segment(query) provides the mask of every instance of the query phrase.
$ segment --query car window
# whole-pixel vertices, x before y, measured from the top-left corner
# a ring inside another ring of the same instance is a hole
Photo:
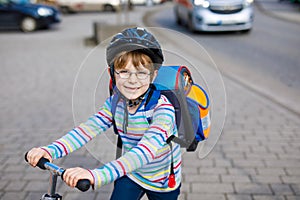
[[[15,3],[20,4],[29,3],[29,0],[9,0]]]
[[[29,0],[0,0],[0,4],[8,4],[10,2],[17,3],[18,4],[29,3]]]
[[[10,0],[0,0],[0,4],[7,4],[9,1]]]

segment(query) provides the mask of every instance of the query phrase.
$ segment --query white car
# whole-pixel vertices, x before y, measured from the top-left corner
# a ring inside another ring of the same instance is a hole
[[[149,5],[158,4],[162,3],[162,0],[130,0],[131,4],[136,5]]]
[[[57,4],[61,11],[65,13],[75,12],[88,11],[117,11],[121,9],[122,7],[122,2],[119,0],[57,0]]]
[[[253,0],[175,0],[175,5],[174,9],[175,13],[176,21],[179,24],[186,24],[191,31],[242,31],[246,32],[250,31],[253,25],[254,14],[253,7]]]

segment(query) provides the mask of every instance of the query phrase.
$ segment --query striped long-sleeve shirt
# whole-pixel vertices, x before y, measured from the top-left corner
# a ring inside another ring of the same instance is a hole
[[[143,187],[152,191],[164,192],[176,189],[181,184],[181,153],[179,144],[173,144],[173,148],[172,153],[169,145],[166,142],[171,135],[177,135],[177,130],[175,122],[175,113],[174,108],[165,96],[161,95],[156,106],[153,109],[145,111],[143,101],[136,112],[128,115],[128,124],[126,133],[123,131],[124,111],[124,104],[122,100],[118,102],[114,118],[118,132],[121,137],[123,144],[123,155],[116,160],[112,161],[97,169],[90,170],[95,179],[95,188],[99,188],[104,185],[111,183],[122,176],[126,175],[132,180]],[[44,147],[54,159],[62,157],[80,148],[93,138],[111,127],[113,118],[111,110],[112,96],[106,100],[104,105],[99,109],[98,113],[89,118],[86,122],[81,124],[62,137],[51,144]],[[168,178],[170,173],[171,157],[173,153],[173,159],[176,185],[173,189],[168,187]],[[152,117],[150,124],[146,118]]]

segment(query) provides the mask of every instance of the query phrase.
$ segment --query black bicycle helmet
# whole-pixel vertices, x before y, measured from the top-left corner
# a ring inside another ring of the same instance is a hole
[[[111,41],[106,50],[106,56],[107,62],[111,69],[111,73],[113,72],[113,68],[114,58],[120,53],[124,51],[126,52],[133,51],[139,51],[144,53],[149,56],[154,64],[155,68],[158,69],[162,64],[164,60],[163,54],[160,45],[154,36],[144,28],[137,27],[131,28],[126,29],[119,33],[114,36]]]

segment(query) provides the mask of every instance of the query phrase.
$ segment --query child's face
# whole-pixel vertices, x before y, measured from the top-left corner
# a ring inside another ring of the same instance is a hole
[[[142,66],[138,67],[139,68],[134,67],[131,57],[125,67],[121,69],[115,70],[115,75],[116,85],[118,89],[127,99],[131,100],[135,100],[147,91],[152,80],[156,77],[157,71],[154,71],[154,75],[150,75],[150,70]],[[128,78],[121,78],[120,72],[121,73],[125,73],[127,72],[131,73],[130,74]],[[136,73],[139,73],[144,74],[145,78],[144,77],[140,78],[139,79]]]

